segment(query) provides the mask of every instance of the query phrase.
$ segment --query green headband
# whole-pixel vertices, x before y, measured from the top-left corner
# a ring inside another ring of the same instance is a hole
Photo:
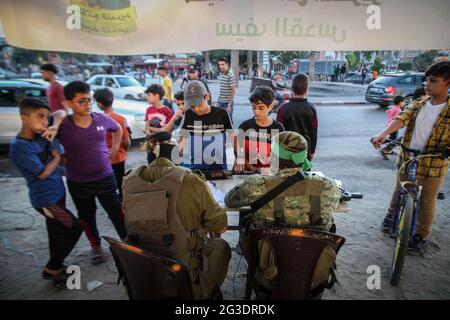
[[[296,152],[290,151],[286,149],[281,146],[274,140],[271,144],[271,149],[272,151],[278,158],[291,161],[300,166],[301,165],[303,170],[309,170],[312,168],[312,164],[307,158],[307,148],[304,150],[300,152]]]

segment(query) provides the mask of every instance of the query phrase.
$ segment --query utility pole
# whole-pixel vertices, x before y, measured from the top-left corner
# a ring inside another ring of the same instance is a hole
[[[251,79],[253,78],[253,61],[252,57],[253,53],[250,49],[248,52],[247,50],[247,58],[248,74],[248,78]]]
[[[317,51],[310,51],[309,57],[310,59],[309,73],[309,77],[310,81],[314,81],[315,79],[315,63],[316,55]]]
[[[205,70],[209,78],[210,77],[211,77],[210,59],[209,51],[205,51],[204,53],[205,65]]]
[[[231,64],[230,66],[233,71],[234,74],[236,79],[236,87],[238,87],[239,81],[239,50],[231,50]]]

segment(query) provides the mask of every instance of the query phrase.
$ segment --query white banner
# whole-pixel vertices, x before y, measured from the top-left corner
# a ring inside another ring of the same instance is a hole
[[[0,16],[7,42],[14,46],[39,50],[77,52],[98,54],[123,55],[158,53],[185,53],[216,49],[269,50],[394,50],[445,49],[450,48],[450,21],[448,17],[450,10],[450,0],[154,0],[0,0]]]

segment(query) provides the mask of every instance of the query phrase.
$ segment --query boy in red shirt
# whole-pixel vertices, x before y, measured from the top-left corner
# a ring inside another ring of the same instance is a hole
[[[169,108],[163,105],[161,100],[164,96],[165,92],[162,86],[156,84],[152,84],[146,91],[147,95],[147,100],[150,104],[147,110],[145,118],[146,124],[146,134],[149,139],[153,134],[164,131],[169,133],[173,131],[176,120],[183,115],[183,111],[180,109],[174,114]],[[151,159],[150,155],[152,148],[153,150],[150,140],[147,142],[148,160]]]

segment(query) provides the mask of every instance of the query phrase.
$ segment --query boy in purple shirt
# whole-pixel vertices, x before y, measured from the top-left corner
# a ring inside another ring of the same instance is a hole
[[[101,242],[96,223],[96,205],[95,198],[97,198],[107,213],[121,239],[125,239],[127,235],[121,205],[121,201],[116,180],[109,160],[118,153],[122,135],[122,128],[108,116],[100,113],[91,112],[91,98],[89,84],[75,80],[64,87],[64,93],[73,114],[65,118],[60,127],[58,136],[66,151],[67,186],[78,212],[79,218],[94,251],[93,263],[100,263],[105,261],[105,256],[101,247]],[[106,135],[108,131],[112,132],[113,141],[111,149],[107,148]]]

